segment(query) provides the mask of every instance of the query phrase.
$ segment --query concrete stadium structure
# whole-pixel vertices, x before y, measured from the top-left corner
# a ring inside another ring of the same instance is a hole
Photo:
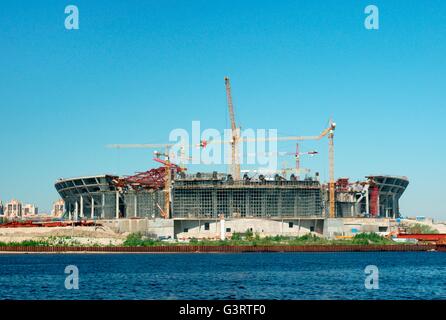
[[[168,219],[161,219],[166,193],[162,188],[124,188],[116,183],[119,177],[112,175],[100,175],[58,180],[54,185],[65,203],[64,219],[97,219],[106,220],[118,229],[124,231],[144,231],[151,230],[153,234],[167,236],[180,238],[195,237],[213,237],[222,227],[227,234],[249,230],[266,235],[301,235],[309,232],[324,233],[324,222],[328,217],[327,207],[329,194],[327,186],[314,179],[309,178],[299,181],[292,176],[288,180],[276,175],[274,179],[268,180],[263,177],[233,181],[230,175],[216,173],[187,175],[183,173],[174,177],[171,190],[171,211]],[[368,176],[367,180],[351,183],[346,179],[339,179],[336,185],[336,218],[377,218],[384,217],[395,218],[399,216],[399,200],[408,184],[408,179],[404,177],[388,176]],[[146,223],[137,224],[145,227],[134,227],[134,222],[118,222],[125,219],[147,219]],[[150,226],[155,226],[153,231]]]
[[[177,218],[216,218],[222,215],[226,218],[285,218],[308,217],[323,217],[323,199],[320,181],[309,179],[300,182],[295,179],[286,180],[276,174],[275,180],[257,179],[246,179],[239,181],[232,180],[231,176],[214,174],[213,176],[200,174],[181,177],[174,182],[172,193],[172,217]]]
[[[110,219],[135,217],[146,218],[144,217],[153,218],[160,217],[160,210],[157,204],[163,201],[164,195],[161,191],[153,190],[146,190],[138,192],[134,191],[125,191],[117,187],[114,182],[117,177],[112,175],[97,175],[95,176],[89,176],[58,180],[55,184],[56,189],[65,202],[65,212],[64,217],[70,219],[88,218],[91,219]]]
[[[403,177],[384,175],[367,176],[367,181],[358,181],[354,183],[349,183],[347,178],[339,179],[336,184],[336,217],[356,217],[360,216],[381,217],[385,217],[396,218],[400,216],[399,205],[399,200],[407,187],[409,182],[407,177]]]

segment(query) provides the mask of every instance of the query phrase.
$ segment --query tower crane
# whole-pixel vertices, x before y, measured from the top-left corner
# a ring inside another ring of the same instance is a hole
[[[328,137],[329,145],[329,214],[330,218],[335,218],[335,192],[334,169],[334,131],[336,127],[336,123],[330,118],[329,122],[329,126],[316,136],[299,136],[277,137],[256,138],[242,137],[240,135],[240,128],[237,128],[235,120],[234,110],[232,100],[230,81],[228,77],[224,77],[225,81],[227,99],[230,119],[231,123],[232,137],[230,141],[218,140],[212,140],[208,141],[204,140],[200,140],[200,147],[204,148],[211,143],[231,143],[232,159],[230,166],[230,171],[235,180],[240,180],[240,167],[238,151],[239,151],[239,143],[247,142],[278,141],[295,141],[316,140],[320,140],[326,136]]]
[[[309,151],[305,152],[299,152],[299,145],[300,144],[296,143],[296,152],[279,152],[276,154],[281,155],[293,156],[295,157],[296,165],[295,172],[296,170],[296,177],[298,181],[300,179],[299,175],[300,171],[300,156],[304,155],[308,155],[313,156],[317,154],[318,154],[318,152],[314,150]]]
[[[254,138],[246,137],[239,137],[238,140],[239,143],[247,142],[276,141],[293,141],[316,140],[320,140],[325,137],[328,136],[329,146],[328,150],[329,156],[329,214],[330,218],[335,218],[335,190],[334,167],[334,132],[337,124],[330,119],[328,127],[322,131],[319,135],[315,136],[299,136],[277,137]],[[218,143],[232,143],[232,141],[216,140],[212,140],[208,141],[201,141],[200,144],[201,146],[205,147],[209,144]]]
[[[292,172],[296,174],[296,177],[298,181],[300,179],[299,174],[301,172],[300,163],[300,157],[303,155],[308,155],[311,156],[311,157],[319,153],[317,151],[313,150],[305,152],[299,152],[299,145],[300,144],[296,143],[296,151],[294,152],[287,152],[283,151],[275,152],[266,152],[265,155],[272,156],[270,155],[285,156],[293,156],[295,159],[295,169],[292,169]],[[285,170],[287,171],[291,171],[291,167]],[[251,156],[256,154],[250,153],[249,154],[247,154]]]
[[[228,77],[224,77],[225,82],[226,92],[229,114],[230,118],[232,135],[231,144],[231,157],[230,172],[235,180],[240,180],[240,173],[239,152],[240,130],[241,129],[236,126],[234,110],[233,106],[231,90],[230,81]]]
[[[296,143],[296,150],[295,154],[292,154],[295,156],[296,164],[296,168],[297,180],[301,179],[300,178],[299,174],[300,172],[300,156],[303,155],[308,155],[313,156],[316,154],[318,154],[318,152],[314,150],[306,152],[299,152],[299,145],[300,144]]]
[[[231,145],[232,153],[231,157],[232,161],[230,165],[230,171],[235,180],[240,180],[239,145],[241,143],[247,142],[286,141],[297,141],[320,140],[327,136],[328,140],[329,168],[329,214],[330,218],[335,218],[335,191],[334,168],[334,131],[337,124],[330,119],[328,127],[323,130],[319,135],[311,136],[270,137],[260,138],[241,137],[240,133],[240,129],[236,126],[234,110],[231,91],[230,81],[228,77],[225,77],[225,83],[227,100],[229,113],[231,124],[232,136],[230,141],[220,140],[212,140],[208,141],[204,140],[200,141],[199,147],[204,148],[209,144],[214,143],[220,143],[218,144],[228,143]],[[152,148],[165,147],[166,151],[165,156],[169,157],[169,149],[174,145],[170,144],[136,144],[118,145],[109,145],[109,147],[116,148]],[[170,198],[170,174],[166,174],[166,193],[168,194],[167,201],[168,202]],[[166,164],[166,172],[170,172],[170,166]],[[165,160],[170,163],[169,159]],[[298,154],[298,149],[295,153]]]

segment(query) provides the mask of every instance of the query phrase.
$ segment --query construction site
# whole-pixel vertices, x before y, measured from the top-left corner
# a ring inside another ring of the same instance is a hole
[[[296,164],[295,168],[266,173],[241,170],[239,149],[241,144],[255,141],[241,135],[236,122],[229,78],[225,78],[225,85],[232,137],[229,141],[200,140],[199,148],[205,148],[212,144],[229,144],[231,149],[231,160],[227,173],[217,172],[203,172],[189,173],[186,166],[179,161],[174,161],[171,151],[173,144],[166,143],[152,144],[108,145],[113,148],[140,148],[155,149],[164,148],[163,152],[156,151],[154,160],[162,166],[129,176],[119,176],[107,174],[57,180],[54,186],[66,204],[63,219],[70,221],[96,220],[117,230],[128,232],[142,232],[157,237],[166,237],[174,239],[201,238],[228,238],[235,232],[251,231],[262,236],[283,235],[297,236],[309,233],[328,236],[349,234],[363,231],[390,232],[400,214],[399,201],[409,182],[407,177],[384,175],[368,175],[363,180],[352,182],[346,177],[335,179],[334,140],[336,124],[331,118],[327,127],[314,136],[265,137],[263,141],[296,141],[296,151],[288,154],[294,157]],[[299,152],[299,144],[303,141],[317,141],[327,138],[329,179],[325,182],[321,181],[318,173],[302,176],[303,171],[300,167],[300,158],[305,155],[314,156],[317,151]]]

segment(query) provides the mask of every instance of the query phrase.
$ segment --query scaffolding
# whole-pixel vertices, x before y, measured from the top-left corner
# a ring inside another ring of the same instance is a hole
[[[125,213],[126,218],[157,218],[161,216],[161,209],[164,203],[164,192],[159,190],[138,190],[140,191],[131,190],[124,193]]]
[[[323,206],[321,186],[318,181],[267,180],[241,181],[224,180],[217,177],[211,178],[201,176],[197,178],[189,178],[175,180],[172,191],[172,212],[173,218],[209,218],[216,219],[222,214],[227,218],[283,218],[323,216]]]

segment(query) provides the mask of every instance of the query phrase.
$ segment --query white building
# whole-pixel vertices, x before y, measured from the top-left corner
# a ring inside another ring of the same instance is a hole
[[[20,217],[22,214],[22,203],[19,201],[15,199],[13,199],[5,205],[4,215],[7,217],[11,218],[16,217]]]
[[[56,201],[53,203],[51,214],[51,215],[55,217],[62,217],[62,216],[64,213],[64,207],[65,203],[63,199],[60,199]]]
[[[31,204],[27,204],[23,206],[22,207],[22,216],[28,216],[37,215],[38,213],[38,209],[35,205]]]

